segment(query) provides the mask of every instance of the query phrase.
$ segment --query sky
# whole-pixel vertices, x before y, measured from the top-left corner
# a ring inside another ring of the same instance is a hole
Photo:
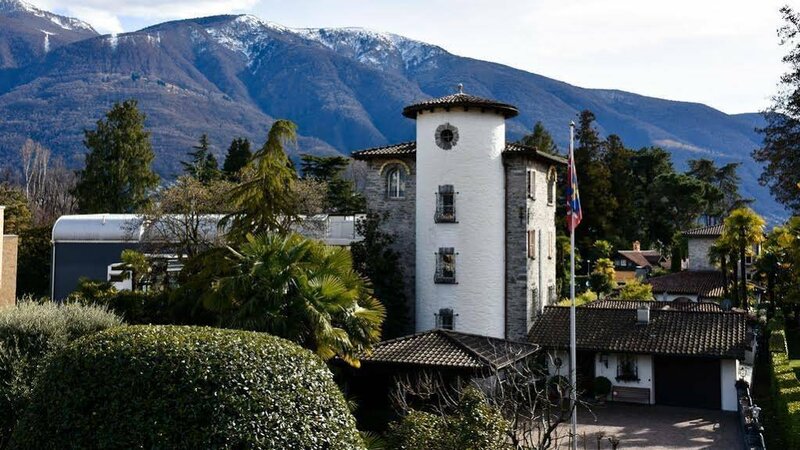
[[[247,13],[290,27],[311,28],[355,26],[391,32],[440,46],[454,54],[501,63],[583,87],[618,89],[661,98],[704,103],[728,113],[757,112],[767,107],[785,68],[780,59],[788,50],[780,47],[776,31],[781,24],[778,8],[787,3],[800,9],[800,0],[452,0],[125,0],[28,0],[40,8],[83,19],[102,33],[133,31],[162,21],[210,15]]]

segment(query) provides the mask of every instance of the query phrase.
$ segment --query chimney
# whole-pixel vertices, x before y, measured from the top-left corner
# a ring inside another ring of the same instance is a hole
[[[633,247],[633,251],[641,251],[640,241],[636,240],[638,241],[634,241],[632,245]]]
[[[649,324],[650,318],[650,311],[648,306],[641,306],[637,308],[637,325],[645,325]]]

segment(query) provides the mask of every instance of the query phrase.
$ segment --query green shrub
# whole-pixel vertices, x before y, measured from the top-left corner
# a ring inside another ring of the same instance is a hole
[[[97,305],[105,307],[119,315],[129,324],[168,324],[172,323],[167,293],[160,291],[155,292],[129,291],[120,291],[114,288],[110,283],[81,279],[77,289],[68,296],[67,303],[75,303],[87,305]]]
[[[800,382],[790,364],[787,350],[784,329],[773,330],[770,339],[770,368],[772,396],[775,400],[777,425],[772,428],[775,432],[782,433],[787,448],[800,448]]]
[[[471,387],[463,391],[455,411],[447,416],[436,415],[427,412],[411,410],[401,421],[390,425],[389,436],[394,448],[406,450],[436,450],[469,449],[494,450],[506,448],[506,435],[508,424],[499,412],[487,404],[483,395],[477,388]]]
[[[770,333],[769,342],[769,352],[778,352],[788,354],[788,350],[785,332],[783,329],[775,329]]]
[[[595,395],[606,397],[611,391],[612,387],[611,381],[607,378],[602,376],[594,378],[593,383],[593,388]]]
[[[15,432],[13,444],[18,448],[60,448],[67,442],[71,448],[180,448],[343,449],[364,448],[353,419],[325,364],[310,352],[282,339],[262,333],[189,326],[132,326],[116,328],[82,339],[51,358],[38,377],[30,405]]]
[[[21,412],[27,404],[35,375],[47,355],[60,350],[79,337],[121,324],[121,319],[103,308],[90,306],[70,305],[59,306],[51,302],[37,303],[26,299],[15,306],[0,309],[0,449],[7,442]]]

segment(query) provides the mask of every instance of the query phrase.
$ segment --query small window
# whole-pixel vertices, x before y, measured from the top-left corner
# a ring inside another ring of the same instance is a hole
[[[538,316],[539,310],[539,300],[538,296],[539,292],[537,288],[531,288],[531,320],[534,320]]]
[[[452,284],[456,283],[456,254],[453,248],[440,248],[438,253],[436,255],[436,264],[435,283],[448,284]]]
[[[554,285],[550,285],[549,287],[548,285],[548,304],[551,305],[555,304],[557,301],[556,287]]]
[[[448,330],[455,330],[455,325],[454,323],[455,319],[455,315],[452,309],[448,308],[442,308],[436,315],[436,328]]]
[[[639,381],[638,372],[638,360],[636,355],[626,354],[618,354],[617,374],[616,381]]]
[[[435,222],[440,223],[456,223],[455,194],[453,185],[442,185],[438,187],[436,209]]]
[[[557,177],[555,168],[551,167],[548,172],[547,184],[547,188],[548,192],[547,195],[548,201],[548,205],[552,205],[555,201],[555,195],[556,181]]]
[[[527,254],[528,258],[535,259],[536,257],[536,234],[535,230],[527,230]]]
[[[530,199],[535,199],[536,189],[536,172],[532,169],[527,169],[527,194]]]
[[[405,172],[399,167],[394,167],[387,172],[387,197],[391,199],[402,199],[405,195]]]
[[[555,247],[554,240],[554,235],[553,231],[549,231],[548,234],[548,259],[552,259],[554,256],[554,251]]]

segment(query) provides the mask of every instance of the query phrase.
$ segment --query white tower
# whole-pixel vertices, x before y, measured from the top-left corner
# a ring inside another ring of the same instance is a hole
[[[505,178],[502,155],[505,147],[505,120],[518,114],[513,106],[464,94],[459,85],[459,93],[406,107],[402,114],[416,120],[416,330],[423,331],[437,327],[454,329],[463,332],[503,338],[505,334]]]

